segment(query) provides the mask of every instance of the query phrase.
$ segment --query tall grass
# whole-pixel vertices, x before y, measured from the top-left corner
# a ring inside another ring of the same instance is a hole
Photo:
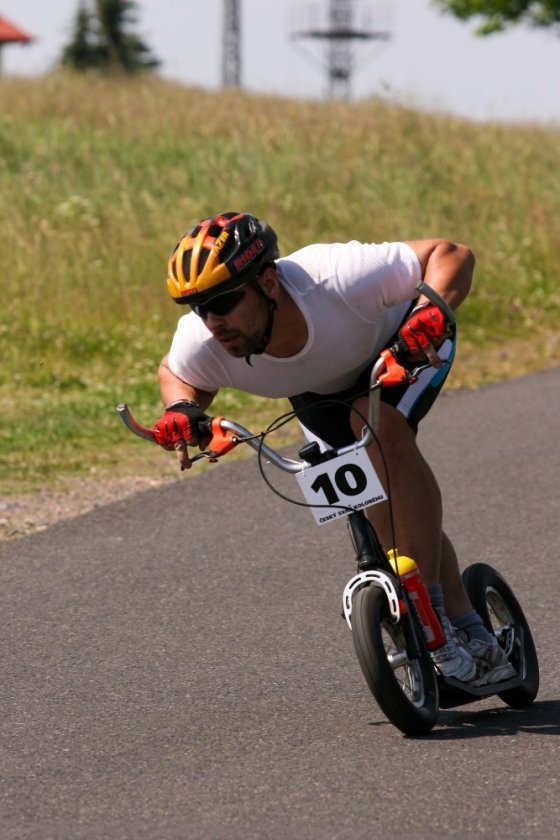
[[[478,261],[476,288],[460,312],[460,327],[469,360],[494,359],[492,372],[469,373],[469,383],[504,373],[498,362],[503,354],[519,358],[518,349],[544,342],[547,354],[534,364],[560,359],[560,348],[554,340],[559,311],[560,239],[560,132],[553,129],[476,124],[368,101],[355,105],[300,102],[233,93],[212,94],[152,79],[111,81],[54,75],[37,81],[0,79],[0,271],[2,279],[0,397],[0,491],[12,492],[90,470],[161,469],[161,462],[143,443],[128,439],[115,418],[114,405],[124,397],[147,423],[160,411],[154,373],[180,314],[165,292],[166,257],[178,236],[197,219],[223,209],[246,209],[269,220],[278,230],[284,254],[311,241],[407,239],[440,236],[469,243]],[[221,407],[241,417],[256,403],[233,393],[223,393]],[[270,420],[277,408],[261,404]],[[454,385],[466,382],[459,369]]]

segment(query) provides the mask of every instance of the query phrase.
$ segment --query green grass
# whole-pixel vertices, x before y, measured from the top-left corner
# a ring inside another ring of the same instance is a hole
[[[161,454],[124,433],[113,407],[124,398],[147,425],[160,413],[155,373],[180,313],[165,293],[166,258],[177,237],[197,219],[221,209],[247,209],[269,220],[277,229],[284,254],[311,241],[408,239],[440,236],[468,243],[476,253],[478,267],[473,292],[459,312],[463,348],[451,385],[472,385],[560,362],[557,325],[560,307],[560,188],[552,173],[560,172],[560,130],[471,123],[368,101],[357,104],[299,102],[239,94],[212,94],[152,79],[112,81],[55,75],[38,80],[0,79],[0,270],[2,279],[0,397],[0,493],[22,492],[75,475],[162,471]],[[253,425],[270,422],[283,406],[224,391],[216,407]]]

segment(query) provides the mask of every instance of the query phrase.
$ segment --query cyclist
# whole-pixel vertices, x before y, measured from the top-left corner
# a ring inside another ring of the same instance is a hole
[[[373,244],[356,242],[310,245],[280,259],[275,230],[252,214],[227,212],[200,221],[180,239],[169,258],[167,288],[175,302],[191,307],[179,320],[169,353],[162,360],[158,375],[165,412],[153,427],[157,442],[167,449],[175,449],[182,470],[191,467],[187,446],[205,446],[208,438],[199,426],[219,387],[232,387],[269,398],[288,397],[307,434],[335,448],[361,437],[371,367],[381,351],[395,342],[414,359],[431,362],[414,383],[382,389],[378,437],[389,469],[395,526],[400,552],[415,558],[442,622],[447,642],[431,655],[442,674],[475,684],[494,683],[515,674],[503,651],[473,609],[464,590],[453,546],[443,530],[440,487],[416,443],[416,429],[440,392],[453,360],[455,346],[442,313],[416,290],[422,277],[455,309],[470,291],[475,258],[466,246],[439,239]],[[385,548],[393,547],[387,502],[366,510]],[[384,476],[378,449],[373,443],[367,451],[379,475]]]

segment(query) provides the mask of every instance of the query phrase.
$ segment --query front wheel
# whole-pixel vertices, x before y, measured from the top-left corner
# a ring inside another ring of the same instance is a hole
[[[439,705],[437,681],[429,654],[424,644],[420,643],[421,655],[416,659],[409,659],[407,651],[404,632],[400,623],[394,623],[391,617],[386,596],[380,588],[372,585],[359,589],[353,599],[351,621],[354,646],[361,668],[370,689],[382,711],[391,722],[404,733],[410,735],[421,735],[430,732],[437,718]]]
[[[511,589],[503,577],[489,565],[482,563],[476,563],[466,568],[462,577],[469,597],[474,608],[480,615],[487,629],[496,636],[508,654],[508,658],[522,679],[522,684],[497,694],[508,705],[514,708],[524,708],[533,702],[537,694],[539,686],[539,668],[537,655],[530,629],[522,609]]]

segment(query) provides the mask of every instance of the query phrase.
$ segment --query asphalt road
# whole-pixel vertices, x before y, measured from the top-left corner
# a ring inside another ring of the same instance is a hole
[[[342,522],[317,527],[308,512],[276,499],[260,480],[255,461],[219,464],[203,475],[187,475],[175,484],[142,493],[17,542],[0,544],[2,627],[0,840],[121,840],[262,840],[353,838],[554,838],[560,833],[560,671],[557,652],[560,617],[558,433],[560,367],[547,372],[470,392],[443,393],[421,431],[421,443],[444,487],[447,526],[464,564],[477,560],[489,562],[505,574],[521,602],[532,627],[541,663],[541,691],[530,710],[511,711],[497,698],[443,712],[430,736],[407,739],[385,720],[369,694],[354,655],[351,636],[339,615],[342,588],[355,569]],[[299,498],[295,480],[283,475],[281,485]]]

